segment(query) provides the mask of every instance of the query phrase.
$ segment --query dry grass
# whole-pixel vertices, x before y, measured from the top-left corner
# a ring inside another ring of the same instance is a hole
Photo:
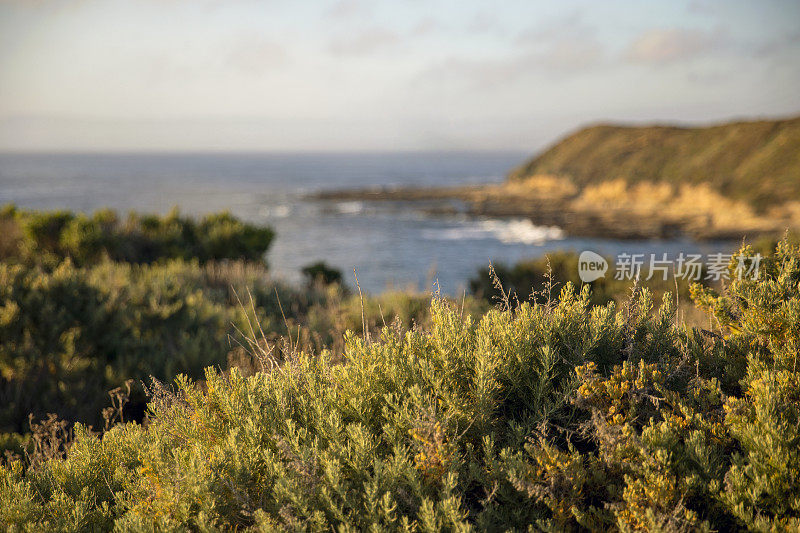
[[[688,221],[692,224],[732,231],[753,232],[781,231],[787,227],[800,227],[800,209],[796,202],[774,207],[766,214],[760,214],[746,202],[729,198],[714,190],[707,184],[696,185],[686,184],[675,186],[666,183],[644,182],[629,185],[622,178],[586,187],[570,205],[576,210],[621,210],[643,217],[669,218]]]

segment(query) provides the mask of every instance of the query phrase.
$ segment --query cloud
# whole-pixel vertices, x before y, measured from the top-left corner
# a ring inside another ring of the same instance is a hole
[[[527,45],[569,39],[584,38],[588,35],[594,35],[595,30],[587,25],[583,20],[583,15],[580,10],[575,10],[560,16],[553,18],[549,21],[523,31],[516,37],[515,42],[520,45]]]
[[[724,38],[720,31],[706,32],[698,30],[674,28],[666,28],[664,29],[652,29],[643,33],[631,42],[624,54],[625,59],[634,63],[655,64],[664,64],[691,59],[704,54],[720,46]]]
[[[467,32],[474,34],[483,34],[495,31],[499,31],[501,28],[500,22],[494,14],[484,11],[476,13],[467,27]]]
[[[712,0],[693,0],[687,4],[687,10],[691,13],[696,13],[705,15],[710,14],[717,15],[724,7],[724,2],[715,2]]]
[[[387,29],[381,28],[372,28],[363,31],[353,36],[343,37],[337,38],[331,41],[329,48],[334,55],[367,55],[393,46],[399,42],[400,38],[398,34]]]
[[[512,83],[530,76],[546,75],[553,79],[561,79],[583,73],[602,63],[604,56],[602,46],[591,37],[584,40],[563,40],[548,45],[542,48],[525,50],[503,57],[481,59],[453,57],[422,73],[421,78],[440,83],[443,79],[460,80],[472,88],[482,89]]]
[[[601,44],[593,38],[589,38],[581,40],[563,40],[555,42],[543,53],[538,56],[540,62],[552,70],[556,70],[561,72],[581,70],[585,69],[600,63],[603,57],[603,50]]]
[[[360,0],[338,0],[327,10],[326,15],[333,18],[347,18],[360,15],[364,15],[369,13],[369,6]]]

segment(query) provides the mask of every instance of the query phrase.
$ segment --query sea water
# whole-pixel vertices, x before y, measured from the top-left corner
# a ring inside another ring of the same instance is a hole
[[[185,214],[200,215],[225,209],[248,221],[272,226],[278,235],[267,256],[275,276],[298,282],[302,266],[321,260],[343,271],[346,282],[354,286],[354,268],[362,289],[375,292],[391,288],[431,290],[436,286],[445,294],[460,295],[476,272],[490,263],[512,263],[522,259],[538,257],[554,250],[591,250],[610,257],[620,253],[689,253],[732,252],[735,243],[697,243],[687,240],[655,241],[626,241],[566,237],[559,228],[537,226],[525,219],[469,218],[455,209],[433,214],[424,203],[310,200],[309,194],[319,191],[384,186],[446,186],[501,182],[509,170],[524,161],[529,154],[517,153],[310,153],[294,154],[250,153],[0,154],[0,204],[14,203],[21,207],[40,209],[67,209],[89,212],[106,206],[125,212],[129,209],[163,214],[176,205]]]

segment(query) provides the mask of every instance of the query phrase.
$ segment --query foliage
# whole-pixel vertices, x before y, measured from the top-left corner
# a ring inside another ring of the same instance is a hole
[[[308,285],[313,285],[317,283],[321,283],[326,285],[333,284],[342,284],[342,274],[340,270],[330,266],[322,260],[303,267],[301,271],[305,278]]]
[[[256,226],[242,222],[227,212],[207,215],[198,221],[182,216],[175,210],[163,217],[130,213],[126,219],[122,219],[112,210],[99,210],[91,216],[64,211],[25,211],[7,205],[0,213],[0,260],[52,264],[69,257],[75,265],[89,265],[97,263],[106,257],[114,261],[137,263],[149,263],[170,259],[197,260],[201,263],[226,259],[238,259],[254,261],[265,261],[265,254],[275,235],[270,228]]]
[[[179,373],[200,379],[206,366],[225,368],[227,364],[251,367],[252,355],[237,348],[245,335],[263,334],[262,342],[270,345],[276,359],[294,350],[319,350],[328,345],[337,355],[343,350],[342,334],[348,329],[362,334],[364,325],[371,331],[386,320],[424,323],[428,313],[426,296],[392,293],[364,299],[364,316],[359,298],[344,293],[339,286],[298,289],[273,281],[263,264],[239,262],[205,263],[175,261],[161,265],[135,265],[105,261],[91,267],[78,268],[67,260],[50,272],[39,266],[0,264],[0,431],[26,432],[29,412],[37,419],[50,412],[73,421],[100,426],[100,409],[109,403],[108,390],[122,385],[129,377],[137,381],[128,409],[134,418],[142,418],[145,401],[138,383],[149,376],[170,380]]]
[[[656,311],[649,290],[639,290],[623,305],[592,306],[589,286],[577,293],[569,283],[549,302],[492,309],[476,320],[456,304],[434,299],[424,326],[405,329],[398,325],[383,328],[378,339],[348,333],[342,362],[328,351],[291,354],[271,370],[250,375],[207,369],[202,387],[181,375],[170,388],[153,382],[148,424],[121,423],[99,436],[78,425],[68,447],[56,436],[40,441],[51,457],[36,461],[12,460],[0,473],[0,524],[7,529],[230,530],[463,530],[786,531],[800,528],[800,377],[796,363],[800,339],[800,249],[784,242],[760,268],[758,279],[736,279],[721,293],[696,285],[693,296],[719,321],[715,332],[685,327],[676,320],[674,300],[667,295]]]
[[[753,250],[763,256],[767,256],[774,252],[781,241],[784,241],[792,245],[800,245],[800,232],[787,229],[782,236],[763,236],[755,240],[752,245]]]
[[[16,431],[26,429],[28,413],[32,412],[38,418],[50,411],[73,420],[96,422],[101,408],[109,402],[105,391],[122,384],[127,378],[143,379],[151,374],[165,379],[182,372],[199,377],[206,366],[224,364],[228,346],[226,335],[237,316],[236,309],[214,298],[204,297],[201,287],[188,278],[201,267],[188,264],[174,264],[167,267],[143,267],[106,263],[90,269],[79,269],[65,261],[52,272],[20,265],[0,264],[0,383],[0,428]]]

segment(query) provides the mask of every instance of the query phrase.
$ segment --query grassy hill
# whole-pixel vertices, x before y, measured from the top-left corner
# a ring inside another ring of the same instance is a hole
[[[540,175],[552,175],[567,178],[580,188],[611,180],[623,180],[628,183],[650,182],[693,185],[707,184],[726,197],[746,202],[758,210],[789,201],[800,200],[800,117],[782,120],[729,123],[710,127],[685,127],[663,126],[634,127],[615,125],[599,125],[586,128],[570,135],[510,173],[510,180],[521,180]]]

